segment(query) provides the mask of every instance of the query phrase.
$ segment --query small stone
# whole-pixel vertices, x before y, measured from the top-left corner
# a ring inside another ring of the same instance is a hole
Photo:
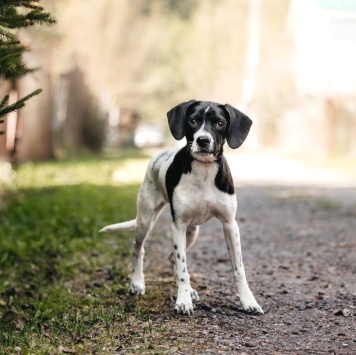
[[[245,342],[244,345],[244,346],[252,348],[253,347],[255,347],[255,344],[249,342]]]
[[[344,317],[347,317],[351,315],[351,311],[348,309],[343,309],[343,311],[342,312]]]
[[[351,311],[350,310],[345,308],[345,309],[342,310],[340,309],[334,312],[334,315],[337,316],[342,316],[347,317],[351,315]]]
[[[289,270],[290,267],[287,265],[279,265],[279,268],[283,270]]]

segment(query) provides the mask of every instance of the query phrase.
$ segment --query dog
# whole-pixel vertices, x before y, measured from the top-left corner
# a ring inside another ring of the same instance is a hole
[[[167,113],[170,131],[177,141],[186,137],[187,144],[179,150],[164,151],[149,162],[144,180],[137,196],[137,219],[104,227],[100,232],[111,232],[135,228],[135,242],[133,256],[133,270],[130,280],[130,293],[140,295],[145,294],[145,281],[143,272],[144,244],[164,206],[169,202],[172,218],[171,231],[173,251],[169,258],[171,262],[177,286],[177,294],[175,306],[175,313],[193,315],[193,301],[199,301],[198,292],[191,287],[187,264],[186,252],[196,241],[200,225],[215,217],[222,223],[224,234],[232,265],[235,284],[243,310],[255,314],[263,314],[263,310],[256,301],[248,285],[242,260],[239,229],[235,219],[237,204],[234,185],[228,164],[223,154],[223,148],[225,141],[233,149],[238,148],[245,140],[252,124],[251,119],[234,107],[213,102],[191,100],[177,105]]]

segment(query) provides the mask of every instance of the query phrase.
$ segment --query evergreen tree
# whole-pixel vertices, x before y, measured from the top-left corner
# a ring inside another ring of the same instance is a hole
[[[55,20],[50,13],[44,11],[42,7],[38,5],[39,1],[27,0],[0,0],[0,79],[10,80],[14,83],[16,79],[34,70],[27,68],[26,64],[23,62],[22,55],[28,48],[20,42],[15,32],[16,30],[31,27],[37,24],[41,25],[45,24],[50,25],[55,23]],[[42,90],[38,89],[12,104],[8,106],[8,95],[3,98],[0,103],[0,124],[4,123],[4,117],[9,113],[23,107],[28,99],[40,93]],[[0,134],[5,133],[0,131]]]

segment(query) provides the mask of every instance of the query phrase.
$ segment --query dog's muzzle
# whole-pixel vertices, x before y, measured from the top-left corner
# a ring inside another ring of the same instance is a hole
[[[207,136],[201,136],[197,138],[197,143],[200,148],[204,151],[207,150],[209,151],[210,149],[209,150],[211,143],[211,138]]]
[[[204,162],[212,162],[216,160],[216,158],[214,152],[214,145],[211,137],[207,136],[201,136],[197,137],[195,142],[193,143],[191,153],[192,151],[192,156],[197,160]]]

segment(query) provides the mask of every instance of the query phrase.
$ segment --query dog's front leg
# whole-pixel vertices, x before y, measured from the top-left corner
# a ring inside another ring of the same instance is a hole
[[[231,221],[233,222],[223,223],[223,227],[225,238],[229,253],[233,269],[234,277],[237,290],[240,301],[243,309],[248,312],[258,314],[263,314],[263,311],[255,299],[248,285],[242,260],[241,246],[240,241],[240,235],[238,226],[235,220]]]
[[[193,314],[193,307],[191,295],[190,276],[187,269],[186,254],[186,226],[173,222],[171,226],[173,249],[174,247],[173,255],[174,255],[173,259],[175,263],[175,276],[177,287],[177,297],[176,301],[175,310],[178,314]]]
[[[193,226],[191,225],[187,227],[186,236],[186,250],[187,252],[192,245],[193,245],[197,238],[199,231],[199,226]],[[176,272],[177,267],[175,259],[175,252],[172,252],[169,257],[169,260],[172,266],[173,273],[175,276]],[[199,301],[199,297],[198,293],[195,289],[191,288],[190,293],[191,293],[191,297],[193,301]]]

